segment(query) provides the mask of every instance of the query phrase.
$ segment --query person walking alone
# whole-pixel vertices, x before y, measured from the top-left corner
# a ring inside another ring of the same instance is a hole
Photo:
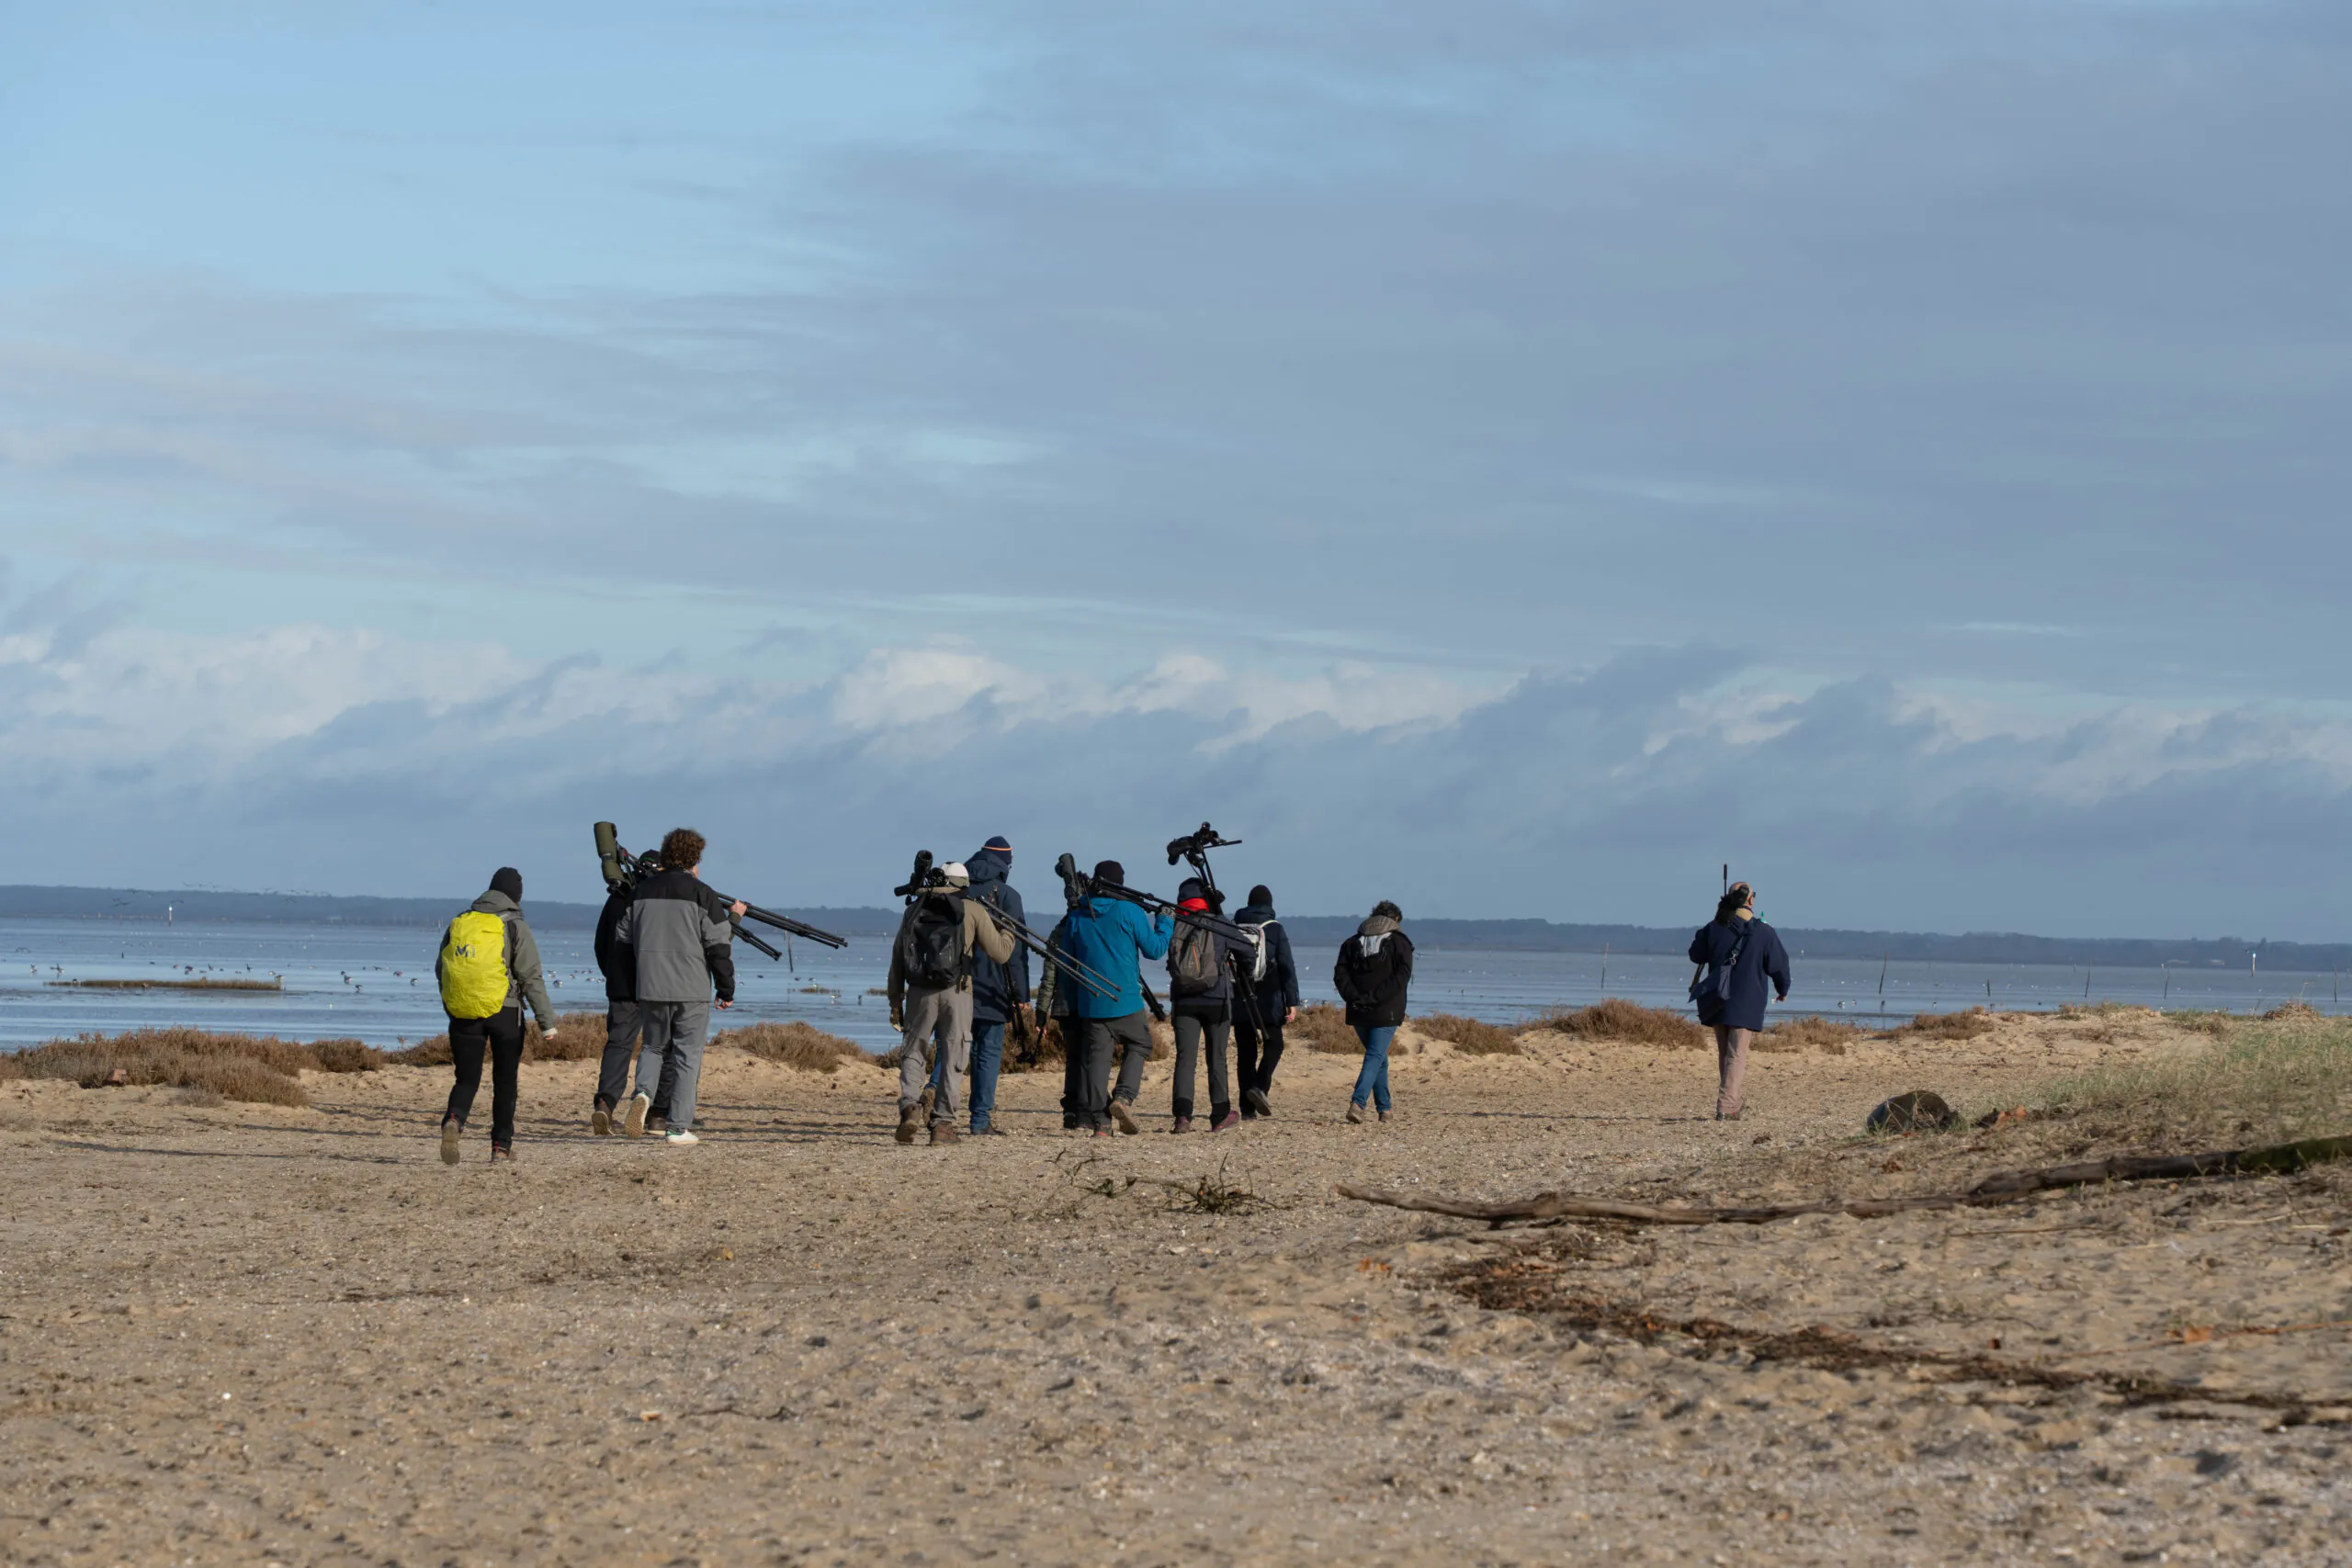
[[[1212,1132],[1223,1132],[1239,1123],[1232,1104],[1228,1067],[1233,1021],[1234,969],[1239,948],[1230,937],[1204,924],[1185,920],[1178,915],[1167,956],[1175,1054],[1171,1088],[1172,1134],[1187,1134],[1193,1126],[1194,1076],[1204,1039],[1208,1048],[1207,1076]],[[1179,910],[1206,916],[1214,913],[1209,886],[1200,878],[1188,878],[1178,886]]]
[[[1072,1010],[1083,1032],[1080,1122],[1098,1137],[1108,1136],[1114,1124],[1125,1134],[1141,1132],[1132,1110],[1151,1048],[1151,1033],[1142,997],[1141,961],[1162,959],[1168,952],[1173,927],[1165,911],[1148,916],[1132,901],[1099,893],[1080,900],[1057,929],[1062,952],[1116,988],[1107,996],[1076,984],[1069,987]],[[1093,882],[1113,886],[1124,886],[1124,867],[1107,859],[1094,867]],[[1113,1079],[1114,1054],[1117,1059],[1115,1087]]]
[[[1031,998],[1028,948],[1015,944],[1011,961],[998,962],[984,950],[973,955],[969,1129],[975,1135],[1001,1135],[1003,1130],[993,1123],[995,1100],[1008,1023],[1027,1008]],[[969,897],[1016,924],[1027,923],[1023,900],[1008,881],[1012,851],[1008,840],[1001,835],[992,838],[968,860]]]
[[[1792,982],[1787,951],[1773,928],[1755,916],[1755,894],[1748,883],[1734,883],[1720,900],[1714,918],[1695,933],[1687,956],[1701,968],[1690,987],[1702,1024],[1713,1030],[1718,1049],[1719,1086],[1715,1119],[1737,1122],[1744,1111],[1744,1078],[1750,1044],[1765,1024],[1768,983],[1777,999],[1785,1000]]]
[[[672,1145],[692,1145],[701,1141],[692,1128],[712,1005],[724,1011],[734,1006],[735,973],[730,951],[733,923],[748,908],[741,900],[729,905],[698,878],[707,840],[693,829],[678,828],[664,836],[659,853],[662,871],[640,879],[615,932],[616,962],[624,949],[633,968],[643,1040],[625,1129],[630,1137],[644,1135],[658,1090],[668,1095],[668,1122],[662,1136]]]
[[[968,896],[969,874],[965,864],[951,863],[941,868],[943,886],[910,896],[893,948],[886,988],[891,1022],[903,1030],[897,1142],[904,1145],[915,1142],[926,1078],[924,1054],[927,1043],[935,1050],[935,1065],[931,1074],[930,1140],[933,1145],[956,1143],[956,1079],[967,1069],[973,1021],[975,950],[1001,965],[1012,958],[1016,945],[1009,930],[999,926],[984,903]]]
[[[1272,1117],[1269,1098],[1273,1075],[1284,1051],[1284,1026],[1295,1021],[1302,999],[1291,942],[1277,917],[1271,889],[1261,884],[1250,889],[1249,901],[1235,916],[1237,924],[1257,931],[1264,960],[1264,974],[1253,977],[1246,968],[1238,973],[1238,985],[1233,1011],[1241,1119]],[[1250,956],[1243,952],[1239,961],[1248,965]]]
[[[1405,1019],[1415,950],[1401,926],[1401,908],[1391,901],[1377,902],[1355,935],[1342,944],[1334,970],[1333,985],[1346,1005],[1346,1021],[1357,1032],[1364,1055],[1345,1120],[1361,1124],[1369,1104],[1384,1123],[1390,1118],[1392,1104],[1388,1082],[1388,1054],[1396,1030]]]
[[[492,877],[489,889],[449,923],[435,963],[436,978],[447,1014],[455,1079],[440,1127],[440,1156],[445,1164],[458,1164],[463,1130],[480,1087],[485,1054],[491,1057],[493,1090],[491,1159],[511,1163],[524,1037],[522,1004],[526,998],[547,1039],[556,1037],[555,1019],[536,941],[521,912],[522,877],[514,867],[501,867]]]

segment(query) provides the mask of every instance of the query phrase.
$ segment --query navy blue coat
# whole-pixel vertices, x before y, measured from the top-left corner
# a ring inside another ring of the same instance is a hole
[[[1015,1005],[1030,1001],[1029,950],[1017,945],[1012,960],[1000,965],[975,945],[971,957],[975,1021],[1007,1022]],[[967,896],[1002,912],[1012,919],[1025,924],[1025,912],[1020,895],[1005,879],[1011,859],[1006,852],[982,849],[966,863],[971,879]]]
[[[1764,1027],[1769,985],[1778,999],[1785,1000],[1792,984],[1789,959],[1784,946],[1773,928],[1759,919],[1744,921],[1711,922],[1696,931],[1688,956],[1694,964],[1718,965],[1728,960],[1744,929],[1748,939],[1733,973],[1731,993],[1717,1026],[1758,1031]]]

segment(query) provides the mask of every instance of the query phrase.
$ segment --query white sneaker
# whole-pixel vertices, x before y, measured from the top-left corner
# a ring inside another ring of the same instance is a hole
[[[665,1133],[664,1137],[667,1144],[673,1145],[690,1145],[698,1144],[701,1140],[689,1129],[671,1129]]]
[[[644,1135],[651,1101],[649,1093],[640,1090],[632,1098],[628,1110],[624,1131],[627,1135],[633,1138]]]

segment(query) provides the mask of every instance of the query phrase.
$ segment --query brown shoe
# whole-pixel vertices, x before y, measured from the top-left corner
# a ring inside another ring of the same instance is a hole
[[[440,1156],[444,1164],[454,1166],[459,1163],[462,1125],[453,1119],[445,1119],[440,1128]]]
[[[1364,1121],[1364,1106],[1351,1102],[1346,1114],[1346,1121],[1351,1124],[1362,1124]]]
[[[503,1165],[512,1168],[514,1162],[514,1155],[511,1147],[493,1144],[491,1150],[490,1160],[493,1167]]]
[[[1109,1108],[1121,1134],[1136,1134],[1140,1133],[1140,1127],[1131,1109],[1125,1102],[1114,1099]]]
[[[912,1145],[915,1141],[917,1132],[922,1121],[920,1104],[901,1106],[899,1122],[895,1135],[896,1141],[901,1145]]]
[[[931,1124],[929,1131],[931,1145],[953,1144],[959,1141],[961,1135],[954,1124],[943,1122],[937,1122]]]
[[[1171,1134],[1186,1134],[1192,1130],[1193,1118],[1189,1116],[1181,1116],[1176,1118],[1170,1129]]]

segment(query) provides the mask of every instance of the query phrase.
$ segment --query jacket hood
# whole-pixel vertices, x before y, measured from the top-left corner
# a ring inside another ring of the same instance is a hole
[[[478,897],[469,908],[472,911],[491,913],[502,916],[518,911],[519,907],[515,901],[503,893],[493,889],[486,892]]]
[[[1187,877],[1179,886],[1177,892],[1177,900],[1180,904],[1190,899],[1199,899],[1205,903],[1209,900],[1207,886],[1199,877]]]
[[[985,883],[1007,880],[1012,857],[1009,851],[984,848],[975,853],[965,863],[971,885],[976,887]]]
[[[1278,919],[1274,907],[1270,904],[1250,903],[1242,907],[1234,917],[1237,923],[1261,924]]]

